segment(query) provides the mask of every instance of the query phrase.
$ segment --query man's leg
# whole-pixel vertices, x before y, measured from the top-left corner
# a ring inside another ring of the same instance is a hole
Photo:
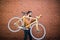
[[[24,40],[27,40],[27,36],[28,36],[27,30],[24,30]]]
[[[29,33],[29,39],[32,40],[32,37],[30,33],[30,29],[28,35]]]

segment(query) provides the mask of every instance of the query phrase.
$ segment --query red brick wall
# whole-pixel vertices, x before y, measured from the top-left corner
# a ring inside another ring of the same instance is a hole
[[[33,12],[32,16],[35,17],[37,15],[42,14],[43,17],[40,19],[39,20],[40,22],[46,26],[46,32],[47,30],[46,39],[49,40],[55,40],[57,38],[58,39],[60,31],[59,33],[60,28],[59,30],[60,26],[59,23],[60,25],[59,16],[60,16],[59,11],[59,1],[57,0],[58,1],[54,0],[0,0],[0,37],[2,40],[6,40],[4,39],[9,40],[15,39],[14,40],[20,39],[18,40],[23,40],[24,33],[22,32],[24,31],[20,31],[16,33],[14,33],[10,32],[7,27],[7,22],[8,24],[9,19],[15,16],[21,17],[22,16],[21,12],[24,11],[32,10],[31,11]]]

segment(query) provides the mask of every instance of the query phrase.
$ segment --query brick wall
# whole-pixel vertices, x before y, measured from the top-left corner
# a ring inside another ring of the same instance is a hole
[[[59,1],[57,0],[0,0],[0,39],[3,40],[23,40],[24,34],[22,30],[16,33],[13,33],[9,31],[7,27],[7,22],[8,24],[9,19],[15,16],[21,17],[22,15],[22,13],[20,12],[25,11],[31,10],[33,12],[32,16],[35,17],[37,15],[42,14],[43,17],[39,19],[39,23],[40,22],[45,25],[47,34],[46,35],[46,40],[57,40],[59,36],[60,31],[59,33],[60,28],[59,30],[60,26],[59,23],[60,25],[59,15],[60,17],[59,10]]]

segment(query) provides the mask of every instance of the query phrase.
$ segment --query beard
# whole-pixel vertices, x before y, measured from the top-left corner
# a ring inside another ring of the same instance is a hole
[[[32,17],[30,14],[29,17]]]

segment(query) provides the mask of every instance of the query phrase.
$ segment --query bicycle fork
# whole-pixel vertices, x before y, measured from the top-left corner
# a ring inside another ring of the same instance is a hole
[[[36,30],[39,31],[38,24],[38,20],[36,18]]]

